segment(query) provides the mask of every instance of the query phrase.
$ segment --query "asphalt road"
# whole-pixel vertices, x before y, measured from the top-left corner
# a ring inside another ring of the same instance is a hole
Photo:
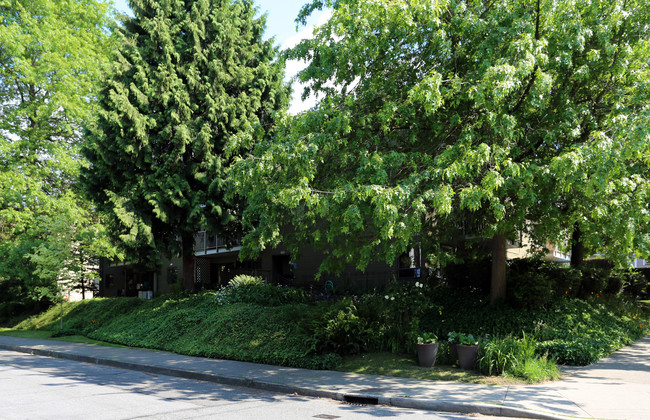
[[[479,417],[449,414],[371,405],[352,405],[328,400],[278,394],[242,388],[222,386],[216,384],[137,372],[77,362],[5,351],[0,351],[0,419],[171,419],[371,419],[375,418],[434,419],[457,420]]]

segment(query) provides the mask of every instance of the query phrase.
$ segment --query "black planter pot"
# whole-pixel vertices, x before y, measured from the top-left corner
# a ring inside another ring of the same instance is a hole
[[[418,357],[418,362],[420,366],[427,367],[432,367],[435,363],[437,355],[439,343],[435,342],[437,343],[416,344],[417,353]]]
[[[459,365],[462,369],[469,370],[473,370],[477,360],[479,345],[464,345],[456,344],[456,350],[458,355]]]

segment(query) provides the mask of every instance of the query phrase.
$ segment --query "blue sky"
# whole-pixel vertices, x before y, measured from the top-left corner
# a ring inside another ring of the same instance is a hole
[[[259,13],[267,13],[267,24],[266,37],[276,36],[276,43],[282,46],[283,42],[297,34],[295,20],[303,4],[309,3],[304,0],[256,0],[255,2],[259,9]],[[127,0],[114,0],[116,9],[120,11],[130,13],[130,10],[127,4]],[[316,14],[308,23],[312,25],[316,23],[320,14]]]
[[[284,48],[293,46],[302,38],[307,37],[311,34],[313,25],[325,22],[330,12],[316,12],[310,18],[306,27],[299,27],[297,32],[295,20],[303,4],[309,3],[307,0],[255,0],[260,13],[267,13],[266,38],[275,37],[275,43],[279,46]],[[311,97],[304,101],[299,98],[303,88],[294,82],[292,99],[289,113],[296,113],[309,108],[316,103],[316,98]],[[287,62],[286,79],[288,80],[304,67],[305,63],[293,62]],[[131,14],[126,0],[114,0],[116,9],[119,11]]]
[[[281,45],[288,39],[297,35],[295,19],[305,1],[279,0],[255,0],[261,13],[267,13],[267,28],[266,32],[267,36],[276,36],[276,41]],[[308,26],[313,26],[318,20],[322,13],[318,13],[308,21]],[[298,27],[299,31],[305,27]]]

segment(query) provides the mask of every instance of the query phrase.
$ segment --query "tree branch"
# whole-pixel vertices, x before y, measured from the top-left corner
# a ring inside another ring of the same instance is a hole
[[[514,108],[509,111],[509,114],[513,114],[520,108],[531,89],[536,79],[536,73],[539,67],[537,63],[533,70],[532,75],[523,93]],[[535,41],[539,41],[540,37],[540,16],[541,12],[540,7],[540,0],[537,0],[536,9],[535,37]]]

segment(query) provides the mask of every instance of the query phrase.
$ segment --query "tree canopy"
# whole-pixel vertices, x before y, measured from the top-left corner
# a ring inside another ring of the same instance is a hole
[[[112,72],[101,94],[98,124],[88,133],[89,145],[86,154],[91,164],[85,174],[87,188],[99,209],[111,218],[114,232],[139,262],[154,262],[158,253],[177,254],[181,251],[184,259],[184,283],[187,289],[193,289],[193,255],[194,235],[203,225],[209,231],[230,240],[238,239],[240,230],[238,221],[239,205],[237,199],[224,200],[225,171],[237,150],[245,150],[270,129],[276,112],[287,107],[288,92],[282,81],[284,62],[276,59],[276,50],[271,41],[262,41],[265,18],[254,18],[256,9],[249,0],[175,0],[156,2],[134,0],[131,4],[135,17],[125,19],[119,31],[119,46]]]
[[[619,256],[648,248],[648,146],[648,81],[650,10],[643,1],[616,1],[569,2],[552,0],[522,1],[317,0],[304,7],[299,20],[323,5],[333,8],[332,18],[316,31],[314,39],[301,41],[287,56],[310,61],[299,78],[310,85],[304,94],[315,91],[326,95],[316,108],[285,121],[272,142],[258,144],[252,156],[237,163],[233,187],[249,198],[245,214],[251,229],[244,242],[245,253],[253,255],[266,246],[285,241],[292,244],[313,243],[330,253],[321,268],[336,271],[347,261],[363,269],[374,257],[392,261],[414,243],[422,246],[438,261],[469,237],[492,238],[501,245],[525,232],[541,247],[549,241],[564,242],[577,225],[592,249]],[[499,295],[505,293],[505,270],[498,281]]]
[[[47,300],[57,291],[56,282],[65,273],[50,266],[51,270],[44,270],[43,261],[29,257],[38,250],[44,255],[54,248],[64,248],[71,243],[52,233],[57,229],[71,240],[79,241],[83,235],[87,242],[107,245],[95,248],[99,256],[112,252],[110,245],[104,241],[103,227],[97,218],[90,216],[91,208],[80,192],[76,181],[82,161],[80,153],[82,125],[92,123],[96,89],[108,59],[110,26],[112,19],[108,4],[96,1],[58,0],[44,0],[26,1],[0,1],[0,155],[0,280],[4,291],[3,300],[16,299],[23,302]],[[77,270],[82,270],[81,263],[68,261]]]

